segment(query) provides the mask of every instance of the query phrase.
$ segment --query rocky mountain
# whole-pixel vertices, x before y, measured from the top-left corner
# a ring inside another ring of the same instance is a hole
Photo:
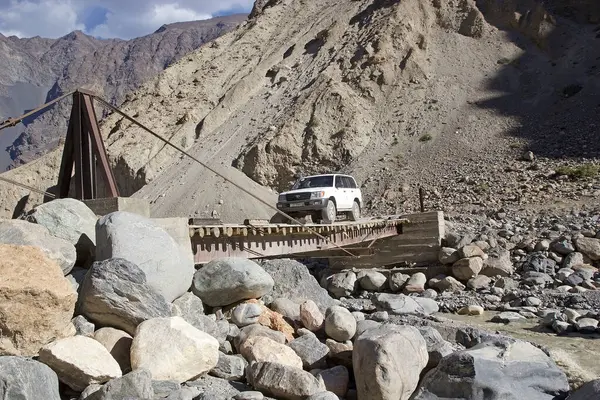
[[[25,39],[0,36],[0,117],[13,117],[71,90],[78,87],[85,87],[96,92],[109,101],[120,104],[127,94],[185,55],[235,27],[245,19],[247,15],[233,15],[209,20],[165,25],[152,34],[127,41],[118,39],[104,40],[94,38],[77,31],[55,40],[37,37]],[[27,163],[57,146],[60,137],[64,137],[70,104],[65,101],[51,111],[3,133],[0,143],[3,151],[7,148],[8,154],[0,155],[0,168],[4,169],[9,163],[12,167]]]
[[[596,116],[600,99],[600,6],[594,1],[557,0],[537,1],[460,0],[455,2],[406,0],[314,1],[275,0],[257,2],[248,22],[176,63],[139,89],[123,103],[123,110],[272,203],[277,191],[287,187],[297,174],[338,171],[354,174],[362,184],[367,213],[407,212],[418,205],[417,186],[425,188],[427,208],[472,210],[476,209],[531,206],[541,203],[591,201],[600,194],[598,177],[599,129]],[[150,199],[155,216],[217,215],[238,222],[245,217],[269,217],[274,211],[252,199],[115,114],[106,117],[102,128],[122,194]],[[11,177],[48,189],[56,180],[57,152],[11,172]],[[3,207],[9,214],[27,192],[8,188]]]

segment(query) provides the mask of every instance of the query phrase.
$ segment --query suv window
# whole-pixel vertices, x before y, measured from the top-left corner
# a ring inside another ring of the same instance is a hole
[[[346,183],[344,179],[344,177],[340,176],[336,176],[336,180],[335,185],[336,188],[344,188],[346,187]]]
[[[320,187],[333,187],[333,175],[325,175],[323,176],[319,176],[307,178],[301,178],[293,185],[292,190],[301,189]]]
[[[351,177],[350,178],[349,176],[345,178],[348,180],[348,187],[354,189],[358,188],[357,187],[355,180]]]

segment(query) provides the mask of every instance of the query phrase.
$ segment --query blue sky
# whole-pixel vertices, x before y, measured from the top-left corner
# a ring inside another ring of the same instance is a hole
[[[57,38],[75,30],[80,30],[90,35],[107,38],[117,38],[127,39],[152,33],[162,25],[168,23],[204,19],[239,12],[249,12],[255,0],[0,0],[0,32],[6,36],[13,35],[24,37],[40,36],[50,38]]]

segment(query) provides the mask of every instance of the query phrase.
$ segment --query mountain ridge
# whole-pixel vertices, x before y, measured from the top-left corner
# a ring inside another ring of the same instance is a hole
[[[242,13],[203,21],[193,21],[163,25],[158,32],[129,40],[115,39],[98,39],[77,30],[57,39],[46,39],[39,37],[20,39],[14,36],[2,38],[0,42],[0,54],[4,54],[0,69],[0,86],[0,117],[16,116],[31,108],[78,87],[92,89],[116,104],[123,101],[125,95],[160,72],[170,64],[209,41],[232,29],[246,18]],[[12,160],[11,168],[23,164],[43,154],[57,145],[59,137],[64,136],[65,125],[64,120],[68,115],[68,105],[60,105],[39,120],[29,126],[12,129],[2,140],[3,148],[7,147]],[[40,89],[33,89],[36,102],[26,101],[28,107],[24,107],[18,97],[31,97],[26,88],[31,85]],[[13,140],[7,143],[6,136],[11,136]]]

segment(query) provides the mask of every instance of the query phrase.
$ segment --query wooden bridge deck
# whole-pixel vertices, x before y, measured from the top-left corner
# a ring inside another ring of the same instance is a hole
[[[376,260],[378,253],[382,251],[386,254],[394,253],[394,263],[414,261],[416,251],[428,253],[417,255],[426,261],[436,257],[440,247],[443,234],[443,213],[439,212],[417,214],[389,216],[381,218],[364,219],[354,222],[340,222],[329,225],[311,224],[304,225],[274,224],[258,221],[248,221],[244,224],[221,224],[190,220],[190,238],[196,264],[203,264],[217,258],[228,257],[259,258],[282,257],[318,257],[344,260],[339,263],[357,263],[362,265],[369,260]],[[398,253],[393,249],[394,245],[381,248],[380,241],[398,240],[402,247]]]

